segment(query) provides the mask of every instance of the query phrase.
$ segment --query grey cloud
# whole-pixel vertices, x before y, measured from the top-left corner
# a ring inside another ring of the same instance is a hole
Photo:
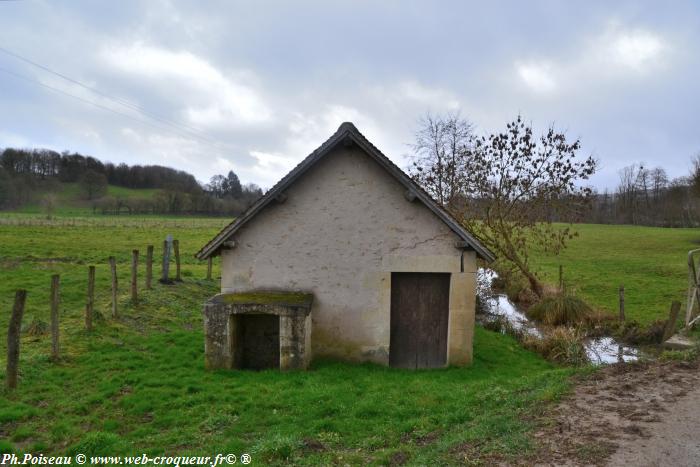
[[[0,2],[0,45],[80,80],[108,94],[133,101],[149,111],[199,128],[218,144],[214,145],[115,115],[18,80],[0,72],[0,146],[20,143],[80,151],[113,161],[165,164],[189,170],[204,182],[215,173],[234,168],[244,180],[268,186],[327,137],[343,119],[355,119],[359,128],[394,160],[403,165],[418,117],[427,111],[438,112],[457,108],[483,131],[497,130],[519,112],[541,129],[552,122],[583,140],[584,151],[593,152],[603,164],[594,181],[598,187],[614,186],[619,168],[636,161],[665,166],[674,177],[686,173],[689,157],[700,148],[697,77],[700,70],[700,8],[692,2],[674,3],[673,9],[655,2],[503,2],[488,4],[460,2],[292,2],[160,1],[148,2]],[[83,91],[0,53],[0,66],[89,98]],[[121,50],[120,63],[108,60],[109,51]]]

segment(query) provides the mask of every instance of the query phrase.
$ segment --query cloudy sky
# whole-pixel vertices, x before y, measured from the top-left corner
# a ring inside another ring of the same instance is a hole
[[[0,146],[40,147],[76,151],[114,162],[161,164],[189,171],[202,181],[233,168],[244,181],[269,187],[324,140],[344,121],[350,120],[387,155],[404,168],[419,116],[456,110],[475,123],[481,132],[498,130],[519,113],[540,129],[552,124],[583,140],[583,153],[596,155],[602,166],[593,181],[599,188],[614,187],[620,167],[636,162],[664,166],[672,177],[687,174],[690,157],[700,150],[700,5],[696,2],[531,1],[492,2],[376,1],[260,2],[151,0],[147,1],[70,1],[14,0],[0,3]],[[16,55],[71,79],[65,79],[20,59]]]

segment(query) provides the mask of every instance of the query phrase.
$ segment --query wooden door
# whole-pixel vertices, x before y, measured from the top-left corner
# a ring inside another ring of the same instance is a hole
[[[390,351],[390,366],[402,368],[436,368],[445,366],[447,361],[447,340],[449,305],[450,273],[392,273],[391,282]]]

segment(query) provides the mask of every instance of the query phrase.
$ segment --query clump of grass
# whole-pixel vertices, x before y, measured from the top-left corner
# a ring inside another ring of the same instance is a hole
[[[584,300],[568,292],[557,292],[557,293],[546,296],[527,310],[531,318],[551,326],[574,325],[582,324],[590,321],[594,316],[594,311]]]
[[[659,360],[664,361],[676,361],[691,362],[697,360],[698,356],[698,348],[696,347],[691,349],[685,350],[664,350],[659,356]]]
[[[72,455],[80,453],[84,454],[88,456],[93,455],[108,455],[124,451],[126,447],[124,440],[114,433],[107,433],[106,432],[89,432],[84,435],[79,442],[68,449],[68,454]]]
[[[575,329],[560,326],[552,329],[541,337],[529,335],[524,335],[521,341],[523,346],[542,355],[547,359],[556,363],[576,366],[588,364],[589,360],[587,356],[582,334]]]
[[[44,321],[38,318],[34,317],[23,329],[24,334],[31,336],[39,336],[47,334],[49,331],[49,325]]]
[[[277,434],[259,442],[253,447],[253,452],[259,455],[264,459],[268,461],[282,461],[289,460],[302,446],[302,442],[295,436]]]
[[[525,348],[541,355],[546,359],[557,364],[575,366],[586,365],[589,361],[583,341],[585,335],[583,331],[574,328],[560,327],[550,328],[541,335],[530,333],[513,325],[507,318],[499,315],[490,320],[483,323],[483,328],[511,336]]]

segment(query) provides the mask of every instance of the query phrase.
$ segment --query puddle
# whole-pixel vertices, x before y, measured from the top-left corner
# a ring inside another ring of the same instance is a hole
[[[498,319],[505,319],[515,329],[537,337],[543,337],[543,332],[534,321],[530,320],[506,295],[493,292],[491,285],[493,280],[499,276],[495,271],[483,268],[478,270],[477,280],[478,294],[480,305],[480,311],[477,315],[477,321],[486,322]],[[584,343],[589,360],[595,365],[634,361],[640,359],[640,351],[636,348],[621,344],[611,337],[588,338]]]

